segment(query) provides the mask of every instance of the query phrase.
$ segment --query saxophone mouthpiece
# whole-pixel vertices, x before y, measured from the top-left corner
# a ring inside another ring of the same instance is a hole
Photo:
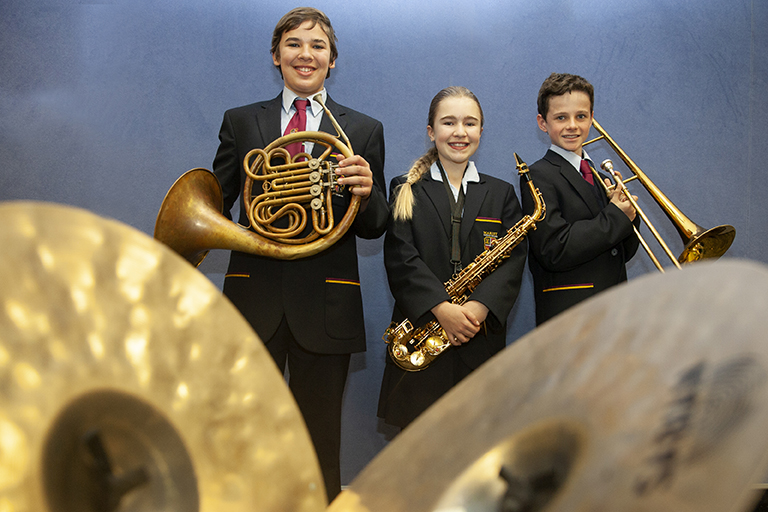
[[[520,159],[517,153],[513,153],[516,162],[516,166],[518,170],[518,174],[522,177],[525,177],[526,180],[530,180],[528,167],[526,163]]]

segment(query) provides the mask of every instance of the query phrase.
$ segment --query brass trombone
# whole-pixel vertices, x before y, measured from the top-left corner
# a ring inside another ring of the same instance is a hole
[[[600,136],[586,142],[582,146],[586,146],[600,140],[604,140],[624,162],[634,175],[623,181],[616,176],[611,160],[604,160],[600,166],[614,178],[615,184],[609,187],[596,175],[597,179],[609,195],[618,186],[624,193],[669,258],[678,269],[683,264],[704,259],[716,259],[726,253],[735,238],[735,228],[727,224],[708,229],[704,229],[684,215],[663,193],[616,143],[597,121],[593,119],[592,124]],[[684,244],[684,251],[676,258],[627,189],[625,184],[635,179],[639,180],[673,223],[681,237]],[[657,268],[664,273],[662,266],[636,227],[636,235]]]

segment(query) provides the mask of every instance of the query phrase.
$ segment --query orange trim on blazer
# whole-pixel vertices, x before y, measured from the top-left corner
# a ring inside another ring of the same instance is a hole
[[[594,283],[585,283],[587,284],[566,285],[548,288],[542,290],[543,292],[558,291],[570,290],[585,289],[590,289],[594,287]]]
[[[351,285],[360,286],[360,282],[358,281],[348,279],[330,278],[326,278],[325,282],[327,283],[340,284],[344,284]]]

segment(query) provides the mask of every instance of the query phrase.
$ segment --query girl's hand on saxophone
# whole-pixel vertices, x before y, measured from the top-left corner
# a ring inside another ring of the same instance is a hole
[[[448,337],[450,343],[457,346],[467,342],[479,332],[482,322],[484,321],[488,311],[484,305],[475,301],[471,301],[462,306],[445,301],[432,308],[433,313]]]

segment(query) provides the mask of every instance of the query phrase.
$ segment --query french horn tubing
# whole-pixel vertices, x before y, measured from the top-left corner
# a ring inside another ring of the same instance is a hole
[[[318,94],[313,98],[321,104],[343,141],[327,133],[318,131],[302,131],[280,137],[264,148],[252,149],[242,161],[246,177],[242,193],[249,226],[234,223],[224,216],[221,185],[215,175],[207,169],[197,168],[184,173],[169,190],[161,205],[156,221],[154,237],[170,247],[195,266],[201,263],[210,249],[234,250],[277,259],[291,260],[313,256],[327,249],[341,238],[350,227],[359,209],[361,198],[353,194],[344,216],[337,221],[332,208],[332,196],[345,188],[337,183],[337,162],[354,154],[348,138]],[[322,147],[322,154],[316,158],[304,152],[291,156],[284,147],[295,142],[310,143]]]
[[[735,228],[727,224],[708,229],[703,228],[685,216],[647,176],[627,154],[610,136],[594,118],[592,124],[600,136],[586,142],[582,146],[586,146],[600,140],[605,140],[612,149],[624,162],[634,175],[623,181],[617,178],[612,161],[607,159],[600,166],[614,178],[615,184],[608,188],[598,176],[596,181],[600,182],[606,193],[610,195],[614,187],[618,186],[622,190],[652,234],[674,265],[678,268],[683,264],[694,262],[703,259],[717,259],[727,252],[735,237]],[[684,251],[676,258],[653,225],[628,191],[625,184],[636,179],[641,183],[675,226],[684,244]],[[635,232],[641,244],[659,271],[665,271],[639,231],[635,227]]]
[[[454,304],[464,304],[481,281],[498,267],[502,261],[510,256],[512,251],[524,238],[528,232],[536,228],[536,224],[544,218],[546,209],[541,193],[534,185],[529,175],[527,164],[514,154],[519,175],[525,180],[535,203],[535,208],[533,213],[524,217],[508,230],[504,236],[494,242],[490,248],[481,253],[467,266],[445,283],[445,288]],[[431,362],[451,346],[447,336],[437,320],[433,320],[415,330],[410,320],[406,319],[400,323],[392,322],[385,332],[382,338],[387,344],[388,352],[393,362],[403,370],[414,372],[427,368]]]

